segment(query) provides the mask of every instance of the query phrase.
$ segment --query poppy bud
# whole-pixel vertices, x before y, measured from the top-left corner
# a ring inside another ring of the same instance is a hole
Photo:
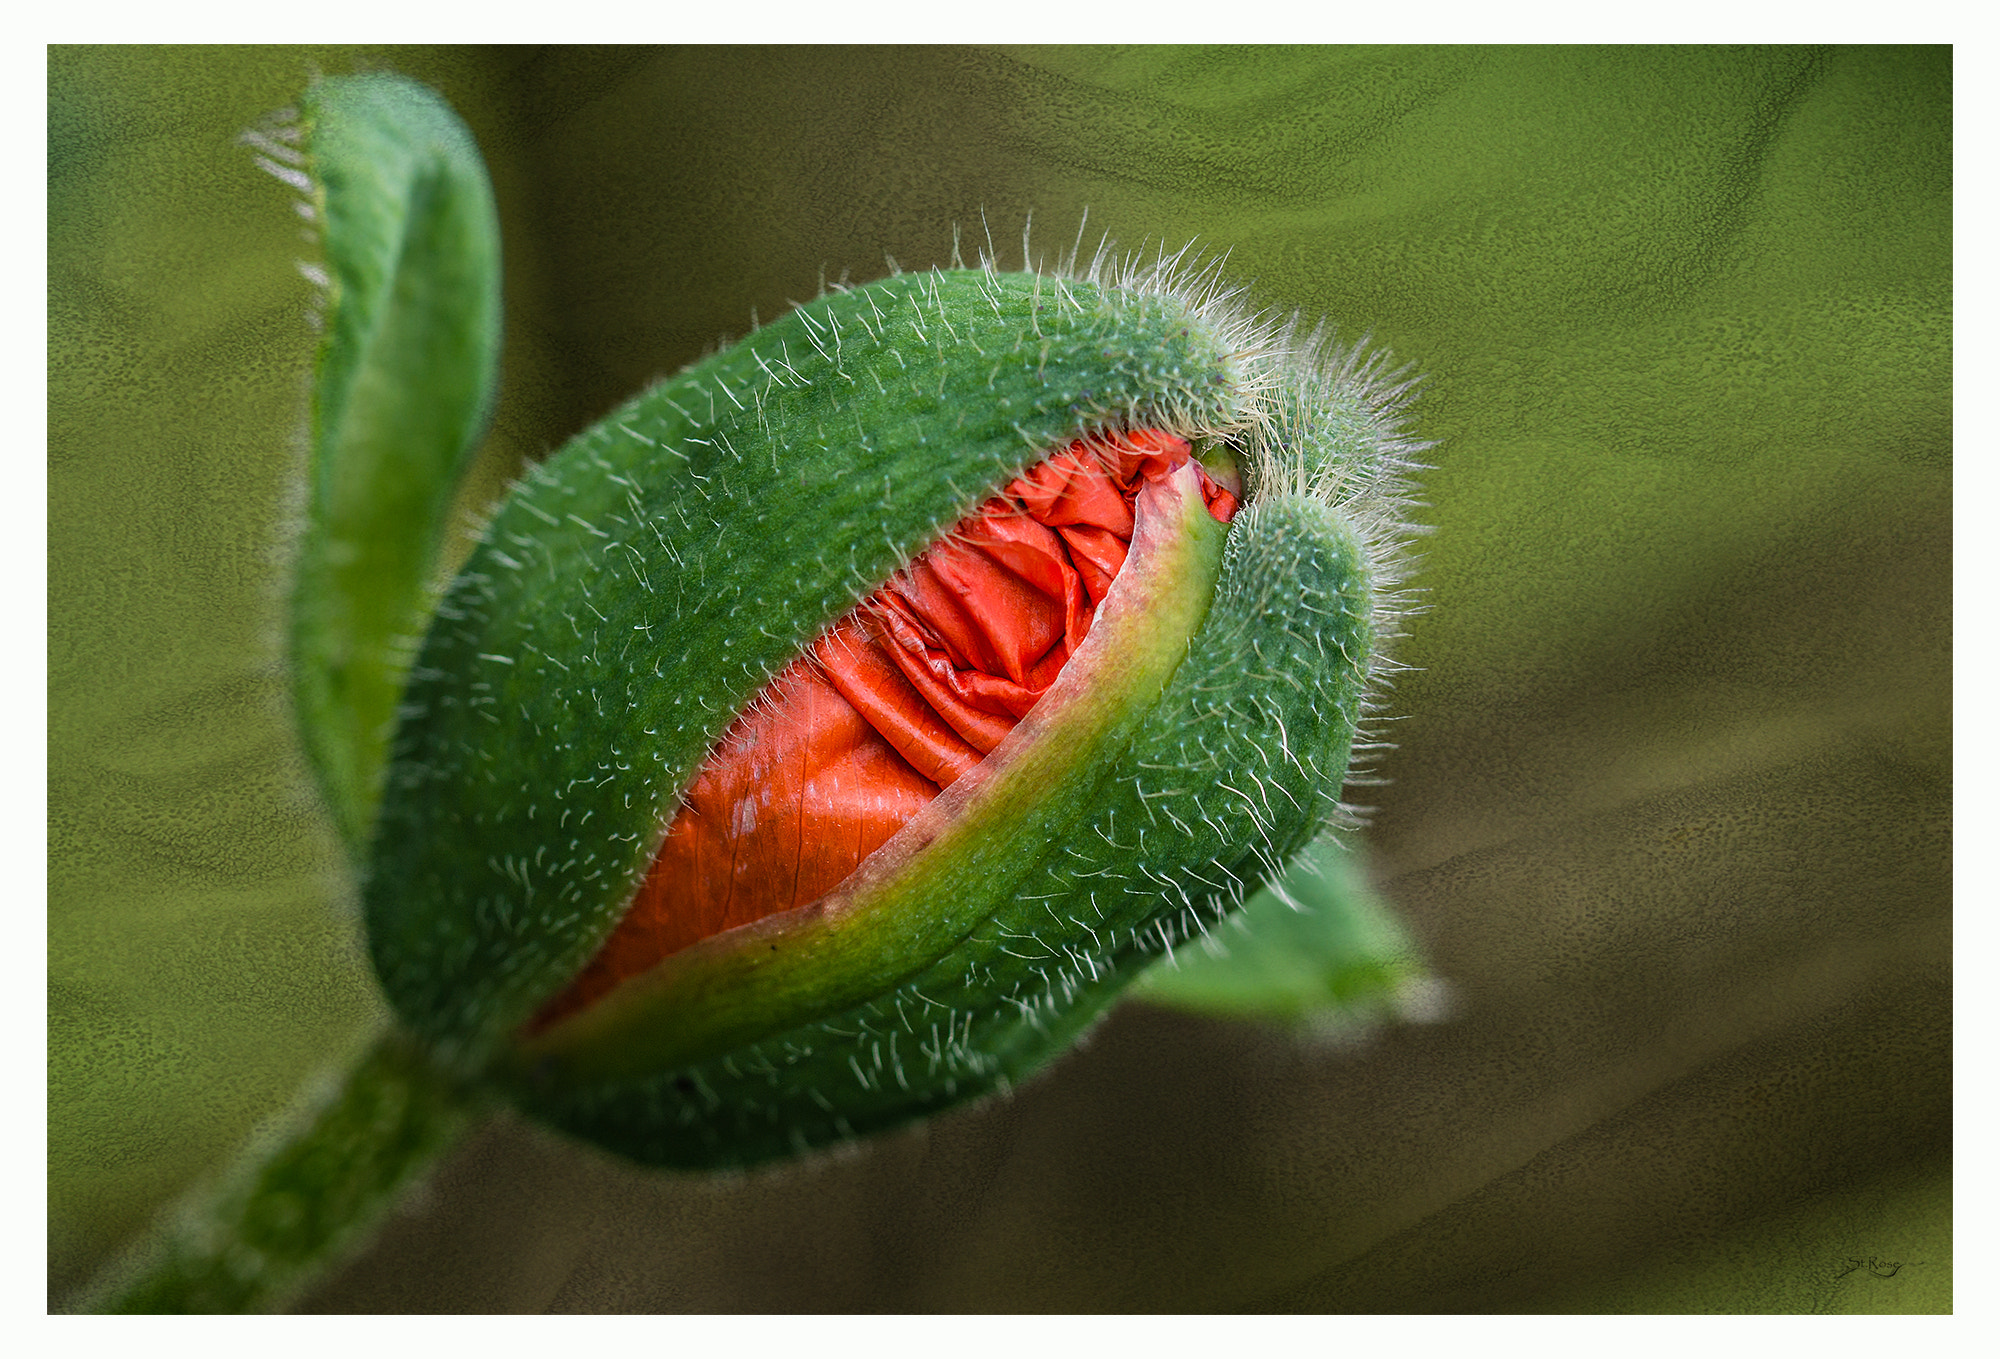
[[[521,480],[439,609],[406,693],[365,892],[371,954],[392,1005],[445,1062],[498,1079],[528,1112],[637,1160],[687,1166],[747,1164],[895,1125],[1016,1082],[1058,1054],[1151,960],[1243,902],[1334,815],[1382,635],[1400,528],[1403,388],[1354,354],[1322,373],[1319,344],[1294,345],[1168,273],[1091,281],[964,270],[900,276],[817,300],[633,400]]]

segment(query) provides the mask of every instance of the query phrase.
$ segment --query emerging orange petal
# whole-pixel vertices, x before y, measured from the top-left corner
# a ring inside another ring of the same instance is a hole
[[[763,690],[721,739],[687,791],[629,911],[588,967],[534,1019],[532,1029],[556,1021],[699,939],[816,901],[841,882],[927,803],[991,752],[1048,688],[1081,641],[1124,561],[1139,488],[1190,461],[1188,441],[1154,429],[1117,436],[1080,440],[1018,478],[827,631]],[[1203,497],[1216,520],[1229,522],[1237,498],[1200,472]]]

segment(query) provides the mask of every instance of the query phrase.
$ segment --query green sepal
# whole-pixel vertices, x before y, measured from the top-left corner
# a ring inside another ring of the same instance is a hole
[[[292,600],[291,635],[295,707],[305,747],[340,835],[359,856],[375,813],[399,695],[430,608],[429,586],[454,491],[493,406],[500,348],[501,296],[498,222],[485,168],[470,133],[438,95],[417,83],[387,74],[322,80],[302,100],[314,210],[320,226],[328,297],[312,397],[306,511]]]
[[[1184,660],[1119,752],[1075,768],[1033,828],[988,862],[978,927],[931,964],[869,1000],[717,1055],[635,1080],[579,1081],[553,1061],[518,1075],[514,1098],[555,1125],[640,1161],[688,1167],[748,1165],[903,1123],[1019,1082],[1056,1056],[1161,952],[1208,928],[1279,870],[1335,812],[1368,675],[1374,611],[1365,548],[1330,506],[1312,497],[1283,497],[1242,509],[1231,528],[1213,603]],[[937,875],[936,890],[964,892],[964,878]]]
[[[1236,429],[1252,420],[1254,390],[1228,337],[1172,293],[967,270],[900,276],[810,303],[629,403],[527,475],[500,510],[437,613],[408,690],[364,894],[371,954],[392,1005],[448,1059],[480,1066],[587,962],[613,926],[655,851],[678,795],[737,712],[816,635],[1016,474],[1087,431],[1155,425],[1187,431]]]
[[[1361,1023],[1395,1004],[1403,991],[1424,974],[1414,944],[1372,885],[1354,853],[1329,840],[1309,844],[1281,879],[1252,896],[1236,914],[1196,944],[1180,948],[1148,969],[1128,993],[1135,1000],[1209,1015],[1326,1028],[1348,1022]]]
[[[1208,511],[1191,468],[1141,492],[1136,533],[1115,587],[1061,674],[999,748],[935,799],[839,887],[818,901],[688,946],[561,1023],[516,1045],[517,1065],[571,1085],[653,1075],[839,1011],[885,993],[951,951],[996,910],[1027,859],[1069,839],[1096,809],[1103,769],[1123,758],[1208,614],[1228,532]]]

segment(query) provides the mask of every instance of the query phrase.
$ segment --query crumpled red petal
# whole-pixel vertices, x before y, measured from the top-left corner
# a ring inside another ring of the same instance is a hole
[[[1138,489],[1190,461],[1188,441],[1154,429],[1078,441],[1017,479],[829,630],[772,682],[729,729],[694,779],[626,916],[574,983],[536,1017],[535,1028],[553,1022],[699,939],[814,901],[829,892],[939,793],[991,752],[1050,685],[1084,637],[1126,557]],[[1201,470],[1203,496],[1213,517],[1228,523],[1237,498]]]

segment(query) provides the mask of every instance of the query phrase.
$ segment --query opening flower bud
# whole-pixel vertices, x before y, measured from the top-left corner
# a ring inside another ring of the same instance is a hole
[[[1330,371],[1216,299],[1156,277],[1103,282],[959,271],[898,277],[814,302],[632,402],[523,479],[440,610],[409,689],[367,889],[371,950],[392,1003],[449,1060],[496,1075],[531,1113],[632,1157],[683,1166],[748,1163],[907,1121],[1020,1079],[1058,1053],[1153,957],[1242,902],[1334,814],[1378,645],[1399,528],[1402,389],[1353,356]]]
[[[1080,440],[1018,479],[821,636],[750,704],[696,775],[634,900],[596,958],[529,1026],[540,1034],[691,944],[767,917],[821,902],[943,790],[965,777],[988,778],[1006,761],[997,749],[1044,697],[1083,643],[1135,545],[1173,558],[1175,512],[1192,485],[1215,520],[1227,524],[1237,498],[1192,461],[1189,442],[1157,430]],[[1198,571],[1187,585],[1212,586]]]

